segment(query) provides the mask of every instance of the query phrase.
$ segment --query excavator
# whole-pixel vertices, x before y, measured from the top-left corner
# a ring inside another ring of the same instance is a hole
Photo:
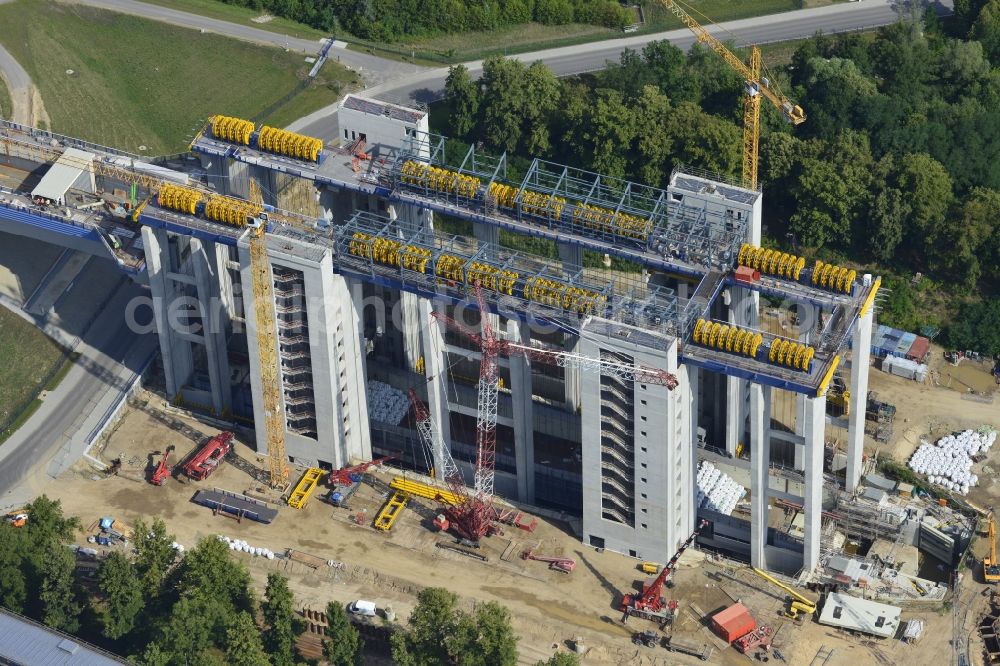
[[[997,559],[996,527],[993,513],[991,509],[989,516],[987,533],[990,544],[990,551],[989,556],[984,557],[982,561],[984,581],[988,583],[995,583],[1000,582],[1000,564]]]
[[[158,463],[154,468],[150,476],[150,483],[158,486],[162,486],[170,474],[170,469],[168,465],[168,461],[171,453],[175,447],[171,445],[166,448],[161,457]]]
[[[812,600],[758,568],[752,567],[753,571],[760,577],[788,593],[789,597],[786,599],[788,606],[782,611],[782,615],[794,621],[801,620],[800,615],[811,616],[817,611],[817,602]]]

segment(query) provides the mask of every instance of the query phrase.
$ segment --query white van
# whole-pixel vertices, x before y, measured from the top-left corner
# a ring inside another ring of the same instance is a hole
[[[347,604],[347,611],[352,614],[369,617],[374,617],[377,613],[376,603],[364,600],[357,600]]]

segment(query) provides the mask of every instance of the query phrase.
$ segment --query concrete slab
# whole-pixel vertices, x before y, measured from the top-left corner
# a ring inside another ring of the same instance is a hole
[[[114,293],[119,284],[127,280],[111,261],[95,258],[89,255],[83,254],[84,258],[89,261],[84,268],[57,298],[49,312],[48,321],[62,330],[72,335],[80,335],[95,314]],[[115,317],[120,317],[122,313],[115,313]]]

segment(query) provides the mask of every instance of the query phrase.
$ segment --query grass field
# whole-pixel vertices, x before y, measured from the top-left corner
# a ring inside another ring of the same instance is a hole
[[[315,81],[275,111],[275,104],[299,89],[310,67],[299,55],[138,18],[75,5],[66,5],[44,0],[20,0],[0,6],[0,41],[27,70],[39,88],[54,131],[144,154],[163,154],[184,150],[195,128],[211,114],[222,113],[260,120],[264,111],[274,111],[269,121],[290,120],[338,100],[341,90],[359,83],[356,75],[335,63],[326,63],[320,80]]]
[[[0,118],[10,119],[12,116],[12,102],[9,91],[4,81],[0,78]]]
[[[277,33],[305,39],[318,39],[330,36],[326,33],[297,22],[278,17],[264,23],[257,23],[252,20],[264,14],[251,9],[227,4],[214,0],[141,0],[145,2],[233,23],[241,24]]]
[[[62,352],[58,346],[35,326],[5,308],[0,307],[0,424],[6,423],[13,415],[15,410],[19,410],[25,406],[25,402],[38,390],[41,382],[45,381],[55,365],[63,358]]]

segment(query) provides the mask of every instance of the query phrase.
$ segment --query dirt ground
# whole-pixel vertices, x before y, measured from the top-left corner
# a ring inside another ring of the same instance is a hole
[[[210,511],[190,502],[197,489],[216,487],[243,493],[256,483],[244,472],[227,463],[204,483],[186,483],[172,478],[161,488],[145,482],[151,452],[174,445],[177,462],[219,429],[187,418],[152,396],[151,402],[129,409],[98,456],[106,460],[121,456],[124,464],[120,476],[105,478],[84,462],[42,489],[88,526],[105,514],[130,522],[139,517],[161,516],[180,543],[188,547],[217,533],[281,552],[290,547],[345,566],[314,569],[293,561],[257,559],[241,553],[261,589],[269,571],[280,570],[288,575],[299,607],[321,609],[329,600],[348,601],[362,597],[393,609],[399,621],[405,621],[419,589],[438,584],[455,591],[469,609],[478,600],[497,600],[511,609],[523,664],[530,664],[571,647],[580,639],[587,649],[584,663],[679,664],[700,663],[696,658],[631,645],[631,632],[655,627],[634,617],[627,628],[620,624],[616,601],[642,578],[633,559],[584,547],[564,523],[542,520],[533,534],[506,527],[506,534],[488,538],[482,551],[490,560],[485,563],[435,546],[437,542],[451,542],[427,528],[436,510],[430,503],[411,503],[388,535],[369,526],[384,500],[371,486],[363,485],[351,502],[351,510],[337,509],[319,500],[318,492],[300,512],[280,504],[278,516],[271,526],[213,516]],[[898,641],[861,642],[811,621],[799,627],[779,616],[783,593],[769,588],[741,564],[706,559],[700,552],[688,551],[674,577],[676,586],[668,593],[681,604],[673,631],[681,638],[715,646],[712,664],[745,664],[749,659],[723,644],[707,627],[706,616],[740,599],[750,607],[757,620],[777,630],[776,645],[789,664],[810,664],[818,653],[828,666],[863,663],[916,663],[917,650]],[[932,612],[904,613],[904,619],[923,617],[932,629],[918,647],[921,658],[940,652],[941,659],[947,658],[950,618]],[[540,553],[575,557],[578,567],[569,575],[548,570],[543,562],[521,560],[519,554],[529,547]],[[262,462],[242,444],[237,448],[244,460]],[[359,527],[353,519],[358,512],[366,512],[365,524]],[[386,483],[400,473],[378,473]],[[834,650],[826,663],[821,656]]]

